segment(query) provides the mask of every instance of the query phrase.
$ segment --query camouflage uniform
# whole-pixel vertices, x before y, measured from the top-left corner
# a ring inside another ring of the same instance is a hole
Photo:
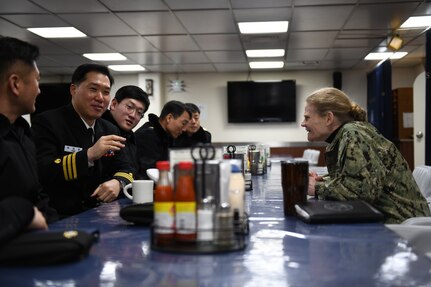
[[[399,223],[410,217],[429,216],[430,210],[413,177],[407,163],[393,143],[380,134],[377,129],[367,122],[351,122],[346,124],[339,129],[331,143],[327,146],[325,155],[329,176],[325,178],[325,181],[316,183],[316,191],[319,198],[330,200],[343,200],[362,199],[381,211],[385,216],[385,223]]]

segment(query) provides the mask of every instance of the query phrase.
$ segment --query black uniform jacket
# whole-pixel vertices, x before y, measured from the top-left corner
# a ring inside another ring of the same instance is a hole
[[[123,152],[128,158],[128,159],[132,165],[133,169],[134,179],[141,179],[142,177],[139,172],[139,168],[137,156],[137,149],[136,144],[135,135],[133,131],[126,131],[120,128],[120,127],[115,120],[112,115],[109,109],[102,116],[102,118],[110,122],[116,126],[119,130],[122,137],[126,138],[125,148],[124,146],[123,151]]]
[[[114,178],[130,183],[133,179],[133,169],[125,156],[122,152],[108,153],[100,159],[95,161],[93,167],[89,167],[87,155],[87,151],[92,145],[91,136],[82,120],[71,104],[63,107],[41,113],[34,118],[32,123],[37,151],[37,158],[40,174],[40,179],[45,191],[49,194],[52,205],[62,217],[75,214],[98,205],[96,200],[90,197],[99,184]],[[97,119],[94,126],[94,143],[103,135],[115,134],[119,136],[119,131],[115,126],[103,119]]]
[[[0,114],[0,243],[12,238],[17,235],[27,227],[33,218],[34,213],[33,206],[37,206],[44,214],[48,221],[52,221],[56,216],[55,212],[48,208],[48,198],[42,191],[42,186],[39,182],[37,171],[36,152],[29,125],[26,120],[20,117],[12,124],[5,116]],[[54,216],[49,219],[49,215]]]
[[[26,199],[21,197],[16,197],[12,196],[0,200],[0,246],[14,238],[16,236],[25,231],[31,222],[34,216],[34,207],[32,203]]]
[[[137,148],[137,153],[140,171],[142,175],[146,176],[146,170],[150,168],[155,168],[157,161],[169,160],[169,150],[173,145],[173,139],[162,127],[159,122],[159,118],[153,114],[149,114],[149,121],[139,128],[135,133]]]
[[[211,143],[211,133],[205,130],[204,130],[201,125],[196,133],[195,133],[190,136],[186,133],[181,134],[178,138],[174,140],[174,146],[179,148],[183,147],[191,147],[197,144],[198,143]]]

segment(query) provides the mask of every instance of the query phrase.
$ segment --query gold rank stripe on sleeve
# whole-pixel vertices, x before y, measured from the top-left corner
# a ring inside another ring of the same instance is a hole
[[[118,172],[114,174],[114,177],[122,177],[126,179],[130,182],[134,181],[133,180],[133,175],[132,173]]]
[[[76,159],[76,153],[71,153],[73,154],[70,154],[63,156],[62,165],[63,169],[64,177],[66,181],[71,181],[77,179]]]

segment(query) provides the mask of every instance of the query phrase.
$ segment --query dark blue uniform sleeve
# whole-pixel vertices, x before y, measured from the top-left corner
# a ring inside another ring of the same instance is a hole
[[[59,136],[47,118],[43,117],[43,115],[40,115],[33,120],[32,125],[37,151],[37,157],[40,179],[43,185],[54,181],[59,182],[71,181],[78,180],[80,177],[88,175],[89,171],[87,153],[87,149],[82,149],[81,151],[65,154],[61,151],[62,145]]]

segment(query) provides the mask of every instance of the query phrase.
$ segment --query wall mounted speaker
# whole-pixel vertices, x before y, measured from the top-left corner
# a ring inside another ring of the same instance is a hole
[[[334,72],[333,75],[333,87],[338,89],[341,90],[342,88],[342,73],[340,72]]]

